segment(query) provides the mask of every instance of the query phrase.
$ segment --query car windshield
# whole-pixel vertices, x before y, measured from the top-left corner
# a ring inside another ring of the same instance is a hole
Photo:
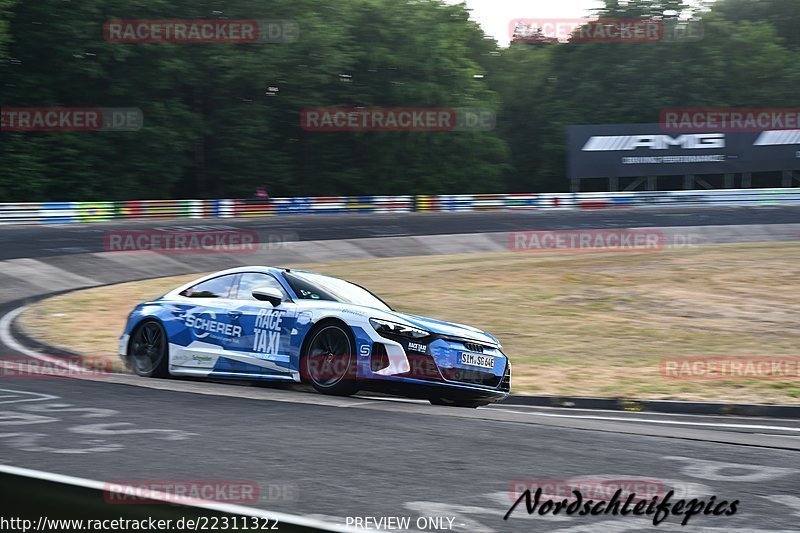
[[[389,306],[379,298],[366,289],[347,281],[323,275],[304,272],[285,272],[284,276],[298,297],[302,299],[321,300],[327,300],[364,306],[384,310],[392,310]]]

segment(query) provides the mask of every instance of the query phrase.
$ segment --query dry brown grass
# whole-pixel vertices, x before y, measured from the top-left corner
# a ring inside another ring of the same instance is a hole
[[[363,260],[311,265],[295,265],[345,278],[370,288],[398,310],[481,327],[501,339],[514,365],[513,390],[525,393],[614,397],[702,399],[797,403],[800,399],[800,380],[675,381],[661,378],[659,362],[664,356],[800,356],[800,244],[791,243],[771,244],[722,245],[640,254],[570,254],[498,253]],[[86,290],[45,300],[25,312],[24,322],[31,331],[47,342],[62,344],[84,354],[113,354],[125,319],[133,304],[159,295],[196,276],[183,276]]]

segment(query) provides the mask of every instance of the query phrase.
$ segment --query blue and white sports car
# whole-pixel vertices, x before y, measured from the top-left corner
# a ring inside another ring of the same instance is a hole
[[[363,388],[426,398],[435,404],[476,407],[507,398],[510,386],[511,365],[496,338],[478,329],[397,312],[370,291],[341,279],[304,271],[269,267],[240,267],[205,276],[180,287],[155,300],[138,305],[130,315],[119,343],[119,352],[126,364],[140,376],[153,377],[184,376],[306,382],[322,393],[348,396]]]

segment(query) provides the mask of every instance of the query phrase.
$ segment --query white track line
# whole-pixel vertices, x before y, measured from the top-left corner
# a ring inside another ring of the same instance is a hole
[[[326,523],[322,521],[288,513],[270,512],[265,510],[233,504],[228,504],[205,500],[193,500],[191,504],[186,504],[185,506],[233,514],[251,516],[274,520],[279,523],[285,523],[328,531],[345,532],[352,533],[352,530],[340,525]],[[5,465],[0,465],[0,472],[12,475],[22,476],[55,483],[66,484],[101,491],[107,491],[113,488],[114,492],[119,492],[123,494],[135,494],[137,489],[128,486],[106,483],[100,481]],[[166,503],[175,503],[175,498],[158,491],[148,492],[147,499],[162,501]]]
[[[595,413],[606,413],[617,414],[623,411],[631,415],[644,415],[662,417],[715,418],[724,418],[727,420],[746,420],[750,422],[761,420],[774,421],[775,417],[755,416],[712,414],[678,413],[670,412],[646,411],[638,411],[614,409],[597,409],[535,405],[513,404],[497,403],[490,406],[493,409],[506,410],[523,409],[550,411],[569,411],[573,413],[580,413],[584,412]]]
[[[670,420],[663,420],[636,418],[630,418],[592,415],[574,415],[517,411],[503,409],[503,412],[508,412],[533,416],[560,418],[586,419],[593,420],[618,421],[633,423],[644,423],[668,425],[681,425],[720,428],[733,428],[763,430],[772,430],[800,432],[800,427],[773,426],[763,425],[741,424],[734,424],[710,422],[697,422]]]

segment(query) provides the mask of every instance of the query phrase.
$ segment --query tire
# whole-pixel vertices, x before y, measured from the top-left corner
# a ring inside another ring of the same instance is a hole
[[[128,360],[131,367],[136,374],[143,377],[164,378],[169,377],[168,364],[168,349],[169,344],[167,335],[163,327],[157,320],[147,320],[136,327],[131,337],[128,353]]]
[[[356,379],[356,365],[357,361],[354,338],[349,328],[342,323],[332,321],[321,324],[309,334],[309,340],[304,349],[301,359],[301,376],[319,392],[325,394],[341,396],[350,396],[358,391]]]
[[[491,402],[476,400],[456,400],[438,397],[433,397],[428,399],[432,405],[448,406],[466,408],[476,408],[489,405]]]

